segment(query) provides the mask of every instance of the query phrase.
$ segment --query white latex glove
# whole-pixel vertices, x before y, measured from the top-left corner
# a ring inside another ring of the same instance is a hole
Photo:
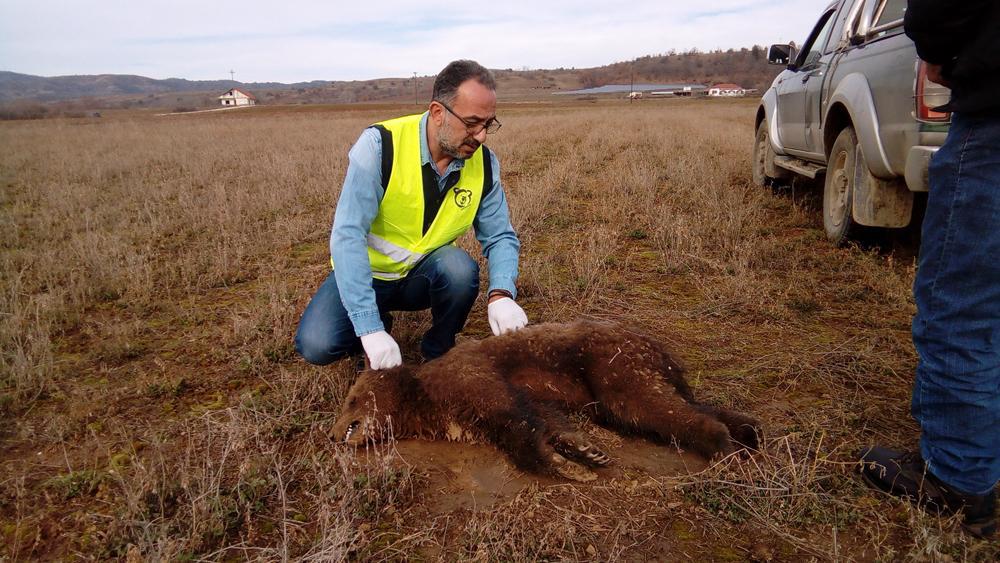
[[[493,334],[497,336],[518,330],[522,328],[528,324],[528,320],[526,315],[522,308],[512,299],[508,297],[504,297],[488,304],[488,318]]]
[[[385,331],[378,331],[380,332],[371,333],[360,337],[364,351],[368,357],[371,369],[376,370],[387,369],[401,365],[401,353],[398,345],[392,337]]]

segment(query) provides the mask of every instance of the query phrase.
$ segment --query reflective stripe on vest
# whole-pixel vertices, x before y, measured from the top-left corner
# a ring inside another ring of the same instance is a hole
[[[385,255],[394,261],[411,265],[415,264],[426,255],[424,254],[412,252],[404,248],[394,244],[373,234],[369,233],[367,237],[367,243],[368,247]]]
[[[394,281],[405,278],[405,274],[403,274],[392,272],[381,272],[373,270],[372,273],[373,277],[386,281]]]
[[[369,260],[374,278],[386,280],[400,280],[424,257],[442,246],[449,244],[466,232],[473,223],[486,185],[492,186],[492,173],[484,162],[489,156],[485,147],[480,147],[464,164],[457,181],[442,194],[432,169],[424,170],[420,152],[420,121],[423,115],[419,114],[382,122],[376,125],[383,134],[383,154],[392,160],[384,163],[383,170],[391,170],[388,182],[383,178],[385,193],[367,239]],[[439,200],[440,204],[435,215],[429,215]],[[391,139],[389,150],[385,146],[385,139]]]

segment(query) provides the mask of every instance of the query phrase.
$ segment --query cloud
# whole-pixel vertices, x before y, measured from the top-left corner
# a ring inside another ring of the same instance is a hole
[[[589,67],[672,50],[731,48],[804,39],[827,0],[793,1],[708,0],[689,3],[637,0],[617,7],[605,0],[526,2],[518,0],[493,5],[383,0],[376,2],[324,2],[316,0],[288,0],[279,6],[259,0],[242,0],[237,10],[227,5],[193,0],[129,2],[119,0],[97,3],[74,0],[37,0],[0,6],[0,69],[43,75],[116,73],[196,79],[227,78],[231,68],[236,70],[238,80],[291,82],[317,79],[342,80],[433,74],[454,58],[473,58],[492,68],[522,68]]]

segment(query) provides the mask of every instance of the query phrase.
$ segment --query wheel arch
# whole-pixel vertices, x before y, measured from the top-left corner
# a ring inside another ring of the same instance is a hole
[[[874,176],[884,179],[891,179],[895,177],[884,150],[878,124],[878,115],[867,79],[862,73],[852,73],[841,79],[829,100],[827,113],[824,119],[824,149],[828,156],[832,144],[843,127],[844,119],[854,128],[865,160],[870,171]],[[836,124],[842,124],[839,129]]]
[[[758,106],[757,114],[755,120],[755,131],[762,121],[766,121],[768,129],[768,133],[769,141],[774,152],[779,155],[784,155],[785,153],[778,128],[777,119],[777,96],[773,87],[768,89],[762,97]]]
[[[847,127],[853,127],[853,124],[850,113],[843,103],[838,102],[831,105],[828,111],[823,128],[824,148],[825,155],[828,162],[832,151],[833,145],[842,130]]]
[[[835,181],[837,153],[833,150],[840,136],[850,129],[852,144],[858,150],[852,150],[854,171],[850,174],[850,191],[849,214],[854,223],[866,227],[879,227],[900,228],[908,225],[912,217],[913,195],[899,179],[887,180],[876,176],[868,161],[861,135],[854,123],[848,110],[843,104],[834,104],[828,113],[823,134],[828,147],[826,151],[828,167],[824,185],[824,224],[828,238],[840,244],[853,232],[857,235],[858,229],[849,223],[845,224],[844,231],[836,236],[831,236],[833,231],[827,223],[832,217],[830,204],[831,182]]]

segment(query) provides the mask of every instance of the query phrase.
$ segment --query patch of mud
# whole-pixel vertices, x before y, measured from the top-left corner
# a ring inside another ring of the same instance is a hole
[[[707,460],[695,454],[687,452],[682,452],[673,447],[650,442],[641,438],[623,437],[620,444],[612,448],[608,452],[615,461],[614,465],[607,469],[599,472],[602,477],[610,473],[617,478],[625,470],[636,470],[654,477],[670,477],[684,475],[700,471],[709,466]]]
[[[516,469],[501,452],[489,445],[442,441],[404,440],[396,443],[397,453],[419,473],[427,477],[426,495],[422,504],[433,514],[441,514],[463,509],[475,511],[487,509],[500,502],[509,500],[531,485],[544,486],[572,483],[561,478],[523,472]],[[679,451],[675,448],[632,437],[616,437],[613,445],[601,444],[614,461],[610,467],[595,470],[599,478],[594,484],[632,474],[636,472],[659,478],[684,475],[707,468],[707,461],[696,455]],[[574,482],[574,486],[589,486]]]
[[[433,513],[445,513],[460,509],[475,510],[489,508],[496,502],[510,499],[533,482],[557,482],[551,479],[521,472],[514,468],[500,452],[488,445],[440,441],[405,440],[397,442],[396,449],[399,455],[419,473],[427,477],[427,496],[422,503]]]

